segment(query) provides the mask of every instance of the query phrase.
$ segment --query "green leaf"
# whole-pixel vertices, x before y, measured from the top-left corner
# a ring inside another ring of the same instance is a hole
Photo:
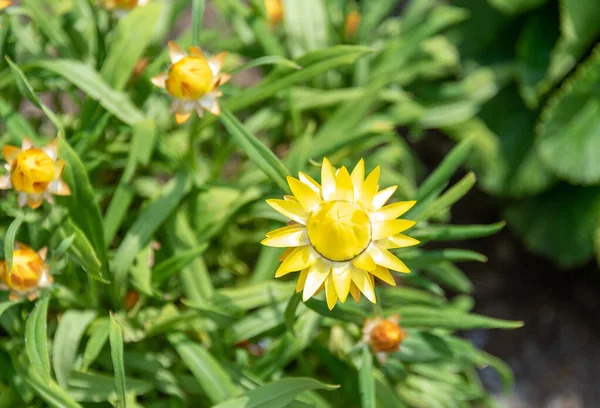
[[[152,3],[142,7],[136,7],[119,20],[117,25],[112,33],[113,38],[105,60],[100,71],[102,78],[115,90],[122,90],[129,80],[139,59],[143,56],[144,52],[150,41],[157,21],[164,6],[162,3]],[[135,33],[135,40],[132,41],[131,33]]]
[[[59,48],[61,54],[67,55],[71,54],[70,49],[72,46],[68,35],[63,29],[59,18],[48,9],[46,3],[39,0],[23,0],[22,3],[25,7],[29,15],[43,33],[49,38],[51,42]]]
[[[271,65],[275,65],[292,69],[299,70],[303,68],[292,60],[287,59],[283,57],[275,55],[270,55],[268,56],[260,57],[252,60],[230,71],[230,74],[233,75],[258,66]]]
[[[329,20],[324,0],[282,0],[283,11],[284,11],[283,21],[288,47],[292,56],[295,58],[310,51],[318,50],[326,48],[329,44]]]
[[[200,40],[201,30],[204,12],[205,6],[205,0],[192,0],[192,44],[196,46],[200,45]]]
[[[78,351],[80,342],[87,327],[95,317],[96,313],[92,311],[67,310],[60,318],[54,337],[52,355],[53,366],[56,378],[61,387],[66,388]]]
[[[576,73],[570,78],[555,95],[544,110],[538,130],[537,149],[545,165],[549,168],[559,177],[568,180],[571,184],[586,185],[592,185],[600,183],[600,163],[597,159],[600,155],[600,83],[600,46],[598,46],[591,57],[579,66]]]
[[[173,275],[181,270],[185,268],[206,251],[209,244],[205,243],[194,249],[177,254],[163,261],[154,267],[152,271],[152,283],[155,285],[159,285]]]
[[[413,230],[410,231],[410,236],[423,241],[449,241],[464,240],[489,236],[495,234],[504,228],[506,222],[502,221],[497,223],[488,225],[469,225],[465,226],[441,225],[432,224],[426,227]]]
[[[56,115],[40,101],[34,90],[22,71],[8,56],[4,56],[7,61],[20,93],[31,102],[42,110],[47,117],[51,120],[56,127],[59,133],[64,135],[64,130],[62,124]]]
[[[59,75],[77,87],[91,98],[97,101],[108,111],[125,123],[132,126],[138,122],[144,120],[144,114],[136,107],[125,93],[114,90],[103,80],[99,73],[88,66],[76,60],[58,59],[56,60],[36,61],[30,65],[47,70]]]
[[[101,318],[92,326],[95,328],[86,345],[83,355],[81,367],[81,370],[85,372],[96,359],[98,358],[108,339],[110,327],[110,320],[107,318]]]
[[[234,138],[241,148],[253,163],[259,168],[274,182],[285,192],[289,191],[286,179],[289,173],[285,167],[279,160],[272,151],[263,144],[242,125],[233,114],[226,110],[220,115],[221,121],[228,131],[230,135]]]
[[[426,265],[424,268],[428,275],[440,284],[454,291],[461,293],[471,293],[473,290],[473,285],[467,276],[460,269],[450,262],[443,262]]]
[[[539,7],[548,2],[548,0],[489,0],[490,4],[503,12],[509,14],[520,14],[532,9]]]
[[[115,383],[115,379],[111,376],[93,373],[82,373],[74,371],[69,380],[68,394],[77,401],[82,402],[92,402],[96,403],[109,402],[115,404],[118,398],[119,391]],[[142,396],[156,389],[151,382],[127,377],[126,379],[126,400],[128,406],[132,406],[131,395]]]
[[[20,227],[24,221],[24,217],[23,213],[19,213],[17,217],[12,221],[7,230],[5,235],[4,242],[4,252],[6,263],[7,270],[9,274],[12,272],[12,262],[16,236]]]
[[[361,407],[366,408],[376,408],[375,389],[375,383],[373,363],[373,357],[370,348],[367,346],[363,346],[361,365],[359,369],[359,383],[361,399]]]
[[[507,208],[505,214],[510,226],[524,241],[528,249],[537,254],[545,256],[564,268],[572,268],[583,265],[593,257],[594,250],[592,237],[599,220],[600,198],[600,187],[580,187],[563,184],[559,184],[547,193],[514,203]]]
[[[283,324],[284,320],[285,303],[278,303],[262,308],[246,316],[231,326],[231,336],[230,343],[235,344],[255,337]],[[298,313],[303,312],[300,309]]]
[[[288,331],[295,335],[294,329],[294,325],[296,318],[296,312],[299,305],[302,299],[302,293],[298,292],[293,294],[290,298],[285,310],[284,317],[284,322],[286,327]]]
[[[114,378],[119,402],[118,407],[123,408],[127,408],[126,397],[126,386],[124,362],[123,351],[123,334],[120,326],[111,314],[110,318],[109,339],[111,350],[111,356],[115,374],[115,378]]]
[[[237,388],[232,382],[228,374],[213,356],[201,346],[191,341],[183,333],[171,333],[166,336],[168,340],[180,356],[185,364],[197,380],[200,387],[213,404],[217,404],[226,400],[237,394]]]
[[[103,224],[99,208],[94,195],[94,191],[87,174],[85,167],[77,154],[62,136],[59,140],[59,154],[67,163],[64,169],[63,178],[71,189],[71,196],[57,198],[58,202],[69,210],[69,216],[75,224],[87,237],[94,250],[89,252],[91,257],[95,254],[102,265],[98,274],[90,272],[93,262],[88,267],[88,271],[93,277],[108,281],[108,265],[106,247],[103,232]],[[88,243],[79,239],[79,250],[85,250]],[[76,229],[70,233],[78,233]],[[85,256],[86,252],[80,255]]]
[[[40,377],[46,382],[50,382],[50,365],[48,353],[47,330],[47,316],[50,296],[46,295],[39,299],[27,320],[25,331],[25,347],[26,353],[33,368]]]
[[[470,172],[458,182],[441,195],[441,196],[430,203],[424,202],[423,206],[414,206],[406,216],[418,221],[424,220],[428,219],[449,208],[468,193],[474,185],[476,181],[475,173]]]
[[[260,408],[264,407],[275,408],[282,408],[290,406],[289,404],[293,402],[295,398],[304,392],[312,390],[336,390],[339,386],[325,384],[310,378],[286,378],[251,390],[241,396],[214,406],[213,408]]]
[[[114,278],[113,283],[115,291],[116,300],[121,301],[126,275],[138,252],[150,242],[154,234],[183,199],[189,190],[190,186],[189,173],[183,169],[170,181],[164,186],[159,196],[141,212],[121,243],[115,254],[113,265],[113,274]]]
[[[62,222],[61,226],[57,231],[58,236],[65,242],[69,244],[65,249],[69,254],[73,256],[79,265],[91,276],[95,279],[106,283],[109,279],[106,266],[102,264],[94,248],[84,233],[71,220],[67,219]],[[60,256],[58,249],[54,252],[56,257]]]
[[[253,284],[249,284],[241,286],[237,288],[227,288],[219,289],[211,300],[215,306],[225,308],[244,311],[285,301],[289,297],[293,290],[295,284],[270,281]]]
[[[350,304],[339,304],[332,310],[328,309],[326,302],[312,298],[303,303],[312,310],[323,316],[343,321],[354,323],[358,325],[362,325],[367,317],[363,311],[359,308]]]
[[[0,303],[0,318],[4,312],[10,308],[20,303],[16,301],[6,300],[1,302]]]
[[[440,309],[418,306],[406,306],[394,308],[387,312],[396,312],[400,313],[402,326],[408,328],[432,328],[454,330],[489,329],[514,329],[522,327],[524,323],[520,321],[514,321],[502,320],[475,314],[469,314],[461,312],[455,309]]]

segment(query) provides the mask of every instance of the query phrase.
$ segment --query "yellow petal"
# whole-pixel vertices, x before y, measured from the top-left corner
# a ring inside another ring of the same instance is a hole
[[[360,201],[366,208],[370,208],[372,202],[377,192],[379,180],[380,170],[380,166],[377,166],[367,177],[361,187],[360,192]]]
[[[372,257],[375,262],[379,265],[392,270],[404,273],[409,273],[410,271],[406,265],[399,259],[393,254],[385,248],[381,248],[376,245],[372,245],[369,249],[369,253]]]
[[[64,181],[60,180],[56,180],[49,186],[48,191],[54,194],[60,196],[67,196],[71,195],[71,190],[70,188]]]
[[[297,247],[282,263],[277,270],[275,274],[276,279],[291,272],[299,271],[311,267],[317,260],[317,256],[314,250],[309,246]]]
[[[368,276],[366,271],[353,267],[352,266],[351,273],[352,281],[357,287],[372,303],[376,303],[375,292],[372,284]]]
[[[322,195],[323,200],[328,201],[333,200],[335,195],[336,182],[336,178],[334,169],[328,159],[324,157],[321,172],[321,177]]]
[[[276,247],[295,247],[308,245],[309,243],[307,232],[305,226],[300,226],[282,233],[270,236],[265,239],[260,243],[267,246]]]
[[[5,161],[10,165],[22,151],[21,149],[15,146],[7,145],[6,145],[2,147],[2,154],[4,158]]]
[[[358,302],[360,301],[361,295],[360,291],[357,286],[353,283],[351,283],[350,289],[350,293],[355,301]]]
[[[287,217],[301,224],[305,225],[308,214],[304,208],[297,202],[277,199],[270,199],[265,202],[278,212]]]
[[[299,172],[299,180],[310,187],[316,193],[320,196],[321,194],[321,187],[315,180],[305,173],[303,172]]]
[[[287,181],[293,194],[297,199],[298,201],[307,212],[311,212],[315,210],[319,205],[321,201],[320,197],[308,186],[300,181],[292,177],[288,176]]]
[[[329,310],[332,310],[337,302],[338,298],[338,296],[333,280],[331,276],[330,275],[326,282],[325,288],[326,292],[326,299]]]
[[[385,205],[385,203],[389,200],[396,190],[398,186],[391,186],[380,191],[376,194],[371,203],[370,208],[372,210],[378,210]]]
[[[365,251],[362,253],[357,257],[352,260],[353,265],[357,267],[358,268],[368,271],[370,271],[374,270],[377,266],[373,259],[372,258],[369,254],[368,251]]]
[[[365,160],[361,159],[352,171],[351,176],[352,181],[355,191],[355,196],[357,202],[360,198],[360,189],[364,181],[365,165],[364,161]]]
[[[380,266],[378,266],[375,270],[371,271],[371,274],[392,286],[396,286],[396,282],[391,274],[388,269]]]
[[[354,202],[354,187],[350,176],[346,167],[341,167],[337,173],[336,182],[336,186],[335,199],[341,201]]]
[[[378,240],[392,236],[404,231],[410,228],[416,224],[415,221],[400,219],[391,220],[372,223],[372,240]]]
[[[189,55],[192,56],[202,58],[206,58],[205,54],[197,47],[195,46],[190,46],[189,49]]]
[[[168,46],[169,53],[170,59],[172,64],[174,64],[180,60],[186,55],[182,48],[179,45],[172,41],[169,41]]]
[[[392,220],[397,218],[404,214],[416,204],[416,201],[407,201],[397,202],[386,206],[377,211],[372,211],[370,214],[370,219],[374,222],[388,220]]]
[[[407,236],[403,234],[398,234],[387,238],[389,239],[388,240],[395,244],[398,248],[408,247],[412,246],[417,245],[421,242],[420,241],[411,237]]]
[[[285,226],[268,232],[266,233],[266,237],[269,237],[281,234],[292,231],[293,230],[299,229],[303,229],[304,228],[302,225],[294,223],[294,224]]]
[[[346,301],[350,288],[351,281],[350,269],[351,265],[348,263],[343,263],[342,266],[332,268],[331,280],[333,281],[337,295],[342,303]]]
[[[179,123],[179,125],[184,123],[188,121],[191,116],[191,112],[183,113],[176,112],[175,115],[175,120],[178,125]]]
[[[28,195],[27,200],[27,204],[31,209],[35,209],[39,208],[42,204],[43,202],[43,198],[41,194],[36,194],[34,195]]]
[[[301,271],[297,282],[296,289],[296,293],[301,292],[303,289],[305,284],[309,269],[305,269]]]
[[[312,297],[325,281],[330,272],[331,268],[330,264],[321,260],[319,260],[311,267],[308,273],[304,287],[303,296],[303,301],[305,301]]]
[[[280,256],[278,260],[280,261],[278,262],[283,262],[296,248],[287,248]]]

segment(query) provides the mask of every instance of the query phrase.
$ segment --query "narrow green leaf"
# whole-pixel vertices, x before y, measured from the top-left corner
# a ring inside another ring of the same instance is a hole
[[[289,294],[293,291],[295,284],[271,281],[254,284],[250,284],[234,288],[227,288],[219,289],[211,301],[215,306],[228,309],[241,310],[239,311],[249,310],[268,305],[275,304],[282,302],[289,298]]]
[[[104,282],[108,282],[109,277],[106,271],[106,265],[103,266],[93,246],[81,229],[76,226],[71,219],[67,219],[62,222],[61,226],[57,231],[57,235],[64,240],[54,253],[54,257],[60,257],[63,253],[67,251],[87,273],[95,279]]]
[[[113,274],[114,278],[113,282],[115,301],[121,302],[122,298],[122,293],[124,290],[127,273],[135,258],[138,252],[150,242],[155,232],[163,223],[186,195],[190,187],[190,181],[188,171],[182,170],[170,181],[166,184],[158,197],[140,213],[135,222],[126,235],[116,252],[113,263]]]
[[[363,346],[361,365],[359,369],[359,383],[361,399],[361,408],[376,408],[375,389],[375,383],[373,363],[373,357],[370,348],[367,346]]]
[[[10,308],[20,303],[16,301],[7,300],[5,301],[0,302],[0,318],[4,312]]]
[[[57,197],[58,202],[69,210],[69,216],[76,226],[86,235],[88,240],[92,245],[95,253],[101,263],[101,267],[98,275],[103,280],[108,280],[108,265],[106,247],[103,232],[103,223],[99,208],[95,198],[94,191],[84,166],[81,160],[77,154],[66,141],[62,136],[59,140],[59,154],[67,163],[62,176],[71,189],[72,195],[67,197]],[[80,240],[81,249],[85,249],[85,242]],[[99,278],[93,274],[92,276]]]
[[[423,241],[450,241],[463,240],[484,237],[496,234],[498,232],[506,225],[505,220],[497,223],[488,225],[469,225],[465,226],[441,225],[432,224],[423,228],[412,230],[411,229],[410,236]]]
[[[476,183],[476,175],[472,172],[471,171],[458,182],[450,188],[434,201],[423,206],[415,207],[408,212],[406,216],[418,221],[425,220],[436,215],[440,212],[447,209],[467,194]]]
[[[289,50],[293,57],[297,57],[311,51],[323,49],[329,45],[329,17],[327,13],[325,1],[319,0],[283,0],[283,23]]]
[[[237,394],[237,388],[232,382],[228,374],[214,357],[203,347],[191,341],[183,333],[171,333],[166,336],[168,340],[180,356],[185,364],[197,380],[200,387],[214,405],[226,400]]]
[[[96,313],[92,311],[67,310],[60,318],[56,331],[53,342],[52,358],[54,371],[57,381],[61,387],[66,388],[68,380],[78,353],[79,344],[84,333],[87,327],[95,317]]]
[[[47,315],[50,298],[49,294],[39,299],[27,320],[25,331],[25,347],[26,353],[33,368],[36,372],[45,382],[49,383],[50,379],[50,363],[48,353],[47,330]]]
[[[285,310],[284,317],[284,322],[286,327],[288,331],[295,335],[294,329],[294,325],[296,318],[296,312],[299,305],[302,299],[302,293],[298,292],[293,294],[290,298]]]
[[[253,163],[259,168],[274,182],[284,191],[290,191],[285,178],[289,173],[285,167],[270,149],[269,149],[245,128],[231,112],[224,110],[220,116],[221,121],[228,131],[230,135],[234,138],[241,148]]]
[[[62,54],[67,55],[71,54],[70,48],[73,48],[68,35],[63,29],[61,23],[60,18],[47,8],[47,2],[43,2],[38,0],[23,0],[22,2],[30,17],[44,34],[48,37],[53,44],[56,45]]]
[[[292,69],[299,70],[303,68],[292,60],[287,59],[283,57],[275,55],[270,55],[268,56],[260,57],[252,60],[232,70],[229,74],[233,75],[258,66],[269,65],[275,65],[285,67]]]
[[[108,340],[110,325],[110,320],[107,318],[100,318],[94,325],[95,328],[87,343],[83,355],[81,369],[84,373],[97,358]]]
[[[192,0],[192,45],[196,46],[200,45],[200,38],[204,12],[205,6],[205,0]]]
[[[100,71],[102,78],[115,90],[122,90],[129,80],[136,65],[143,54],[150,41],[157,21],[164,6],[161,2],[155,2],[142,7],[136,7],[119,20],[117,25],[112,32],[112,41],[105,60]],[[135,41],[132,41],[131,33],[135,33]]]
[[[242,341],[250,339],[260,335],[276,327],[283,325],[284,321],[285,303],[280,303],[262,308],[246,316],[231,326],[231,333],[230,344],[236,344]]]
[[[454,309],[441,309],[418,306],[406,306],[388,309],[388,312],[398,312],[401,317],[402,326],[408,328],[430,328],[454,330],[489,329],[514,329],[522,327],[524,323],[520,321],[512,321],[504,320],[473,314],[464,313]]]
[[[201,255],[208,248],[208,243],[205,243],[194,249],[177,254],[163,261],[155,266],[152,271],[152,283],[155,285],[159,285],[163,282],[171,277],[171,276],[185,268]]]
[[[63,59],[56,60],[36,61],[30,65],[51,71],[67,80],[84,92],[91,98],[98,101],[106,110],[125,123],[132,126],[138,122],[144,120],[144,115],[133,103],[125,93],[114,90],[103,80],[99,73],[80,61]]]
[[[7,268],[9,275],[12,271],[12,266],[13,252],[15,244],[15,239],[19,229],[23,222],[24,218],[23,213],[19,213],[19,215],[13,220],[9,226],[5,235],[4,244],[4,252],[7,265]]]
[[[69,380],[68,394],[75,400],[80,402],[104,403],[109,402],[113,404],[117,401],[119,390],[116,386],[114,377],[95,373],[82,373],[75,371]],[[125,379],[126,385],[125,394],[126,392],[126,401],[128,406],[134,406],[131,398],[133,394],[140,396],[147,394],[155,389],[154,385],[148,380],[142,380],[129,377]]]
[[[111,356],[113,365],[115,372],[115,383],[117,391],[118,401],[118,407],[123,408],[127,408],[126,395],[126,390],[125,373],[123,351],[123,335],[121,327],[111,314],[110,318],[109,339],[111,350]]]
[[[456,266],[450,262],[442,262],[440,263],[435,263],[427,265],[423,267],[429,276],[443,286],[460,293],[471,293],[473,290],[473,285],[468,277]]]
[[[8,56],[4,56],[7,61],[20,93],[31,102],[42,110],[47,117],[53,122],[59,133],[64,135],[64,130],[62,124],[54,112],[44,105],[40,100],[22,71]]]
[[[303,303],[307,306],[307,307],[325,317],[333,318],[339,320],[354,323],[358,325],[362,325],[367,317],[365,313],[358,307],[347,304],[339,304],[332,310],[328,309],[326,302],[312,298]]]
[[[296,397],[304,392],[312,390],[336,390],[339,386],[325,384],[310,378],[286,378],[251,390],[241,396],[214,406],[213,408],[261,408],[265,407],[274,408],[280,408],[289,407]]]

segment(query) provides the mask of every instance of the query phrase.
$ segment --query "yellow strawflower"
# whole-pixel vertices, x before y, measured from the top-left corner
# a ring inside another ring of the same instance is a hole
[[[296,291],[303,291],[303,301],[315,295],[320,289],[325,288],[328,307],[332,309],[339,299],[343,304],[350,293],[356,301],[360,300],[361,291],[371,302],[376,303],[374,288],[374,276],[391,285],[396,284],[389,270],[408,273],[410,269],[388,249],[414,246],[420,242],[401,233],[412,227],[416,222],[397,218],[406,212],[414,205],[416,201],[403,201],[384,206],[397,187],[393,186],[379,191],[379,166],[365,178],[364,160],[360,161],[351,173],[343,166],[336,171],[325,157],[321,171],[321,185],[304,173],[299,172],[299,179],[287,177],[293,196],[285,196],[283,200],[271,199],[266,202],[277,211],[292,220],[292,224],[268,233],[262,244],[274,247],[289,247],[282,256],[282,262],[275,275],[280,277],[300,270]]]
[[[0,0],[0,10],[1,10],[11,5],[12,2],[9,0]]]
[[[24,137],[21,148],[9,145],[2,146],[2,154],[6,162],[5,168],[10,174],[0,176],[0,191],[12,188],[18,193],[18,206],[23,207],[27,204],[30,208],[35,209],[41,205],[44,199],[53,204],[53,195],[67,196],[71,194],[71,189],[60,179],[66,162],[57,159],[57,138],[42,149],[35,148],[29,139]]]
[[[106,9],[116,12],[120,17],[138,6],[142,6],[148,3],[148,0],[99,0],[100,5]]]
[[[399,325],[400,316],[396,314],[385,319],[378,317],[366,320],[362,331],[363,335],[362,342],[368,344],[376,355],[379,360],[382,364],[386,361],[389,353],[397,352],[400,348],[401,343],[407,338],[406,334]]]
[[[344,33],[346,38],[353,38],[356,34],[358,27],[360,23],[361,17],[360,13],[357,11],[351,11],[346,17],[344,27]]]
[[[264,3],[268,18],[271,25],[276,25],[280,23],[283,19],[283,12],[284,14],[282,0],[265,0]]]
[[[11,300],[19,300],[25,297],[32,301],[37,298],[39,289],[48,287],[53,281],[49,268],[45,263],[47,248],[45,247],[36,252],[28,246],[20,243],[16,243],[13,253],[12,267],[9,272],[6,260],[0,261],[0,286],[11,291],[9,298]]]
[[[220,115],[220,107],[217,98],[223,95],[218,87],[230,80],[231,76],[220,72],[227,53],[225,52],[207,58],[200,49],[191,46],[187,55],[175,42],[169,42],[169,51],[172,64],[167,72],[153,77],[152,82],[155,86],[165,89],[173,98],[172,109],[175,113],[176,123],[181,124],[187,121],[195,110],[201,118],[205,110],[215,115]]]

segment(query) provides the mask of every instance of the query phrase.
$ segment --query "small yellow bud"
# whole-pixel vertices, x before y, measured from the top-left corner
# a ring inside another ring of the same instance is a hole
[[[334,261],[345,261],[350,260],[357,256],[367,248],[371,240],[371,224],[368,216],[357,204],[341,201],[333,201],[329,202],[323,202],[317,210],[308,217],[307,224],[308,237],[315,250],[328,259]]]
[[[344,31],[346,38],[351,38],[355,36],[358,29],[360,23],[361,17],[360,13],[357,11],[351,11],[346,17]]]
[[[185,56],[170,67],[166,81],[166,88],[171,95],[179,99],[190,101],[197,100],[210,92],[213,84],[213,73],[206,58],[202,56]]]
[[[16,191],[31,194],[40,194],[45,192],[51,182],[55,179],[56,173],[55,163],[47,153],[40,149],[36,148],[31,148],[20,153],[15,159],[11,166],[11,172],[10,179],[13,187]]]
[[[269,22],[273,25],[279,24],[283,19],[283,9],[282,0],[266,0],[264,2]]]
[[[370,336],[371,347],[377,352],[393,352],[398,351],[400,344],[406,337],[406,333],[401,329],[397,323],[389,320],[381,320],[372,330]]]
[[[0,261],[0,281],[10,289],[12,290],[11,299],[18,299],[24,295],[28,295],[30,299],[34,299],[39,288],[48,286],[53,282],[47,266],[44,261],[46,250],[44,249],[37,252],[30,248],[22,244],[17,244],[13,254],[12,267],[9,273],[7,261]]]
[[[138,0],[101,0],[102,5],[106,8],[110,10],[115,9],[127,10],[131,10],[140,5]]]

